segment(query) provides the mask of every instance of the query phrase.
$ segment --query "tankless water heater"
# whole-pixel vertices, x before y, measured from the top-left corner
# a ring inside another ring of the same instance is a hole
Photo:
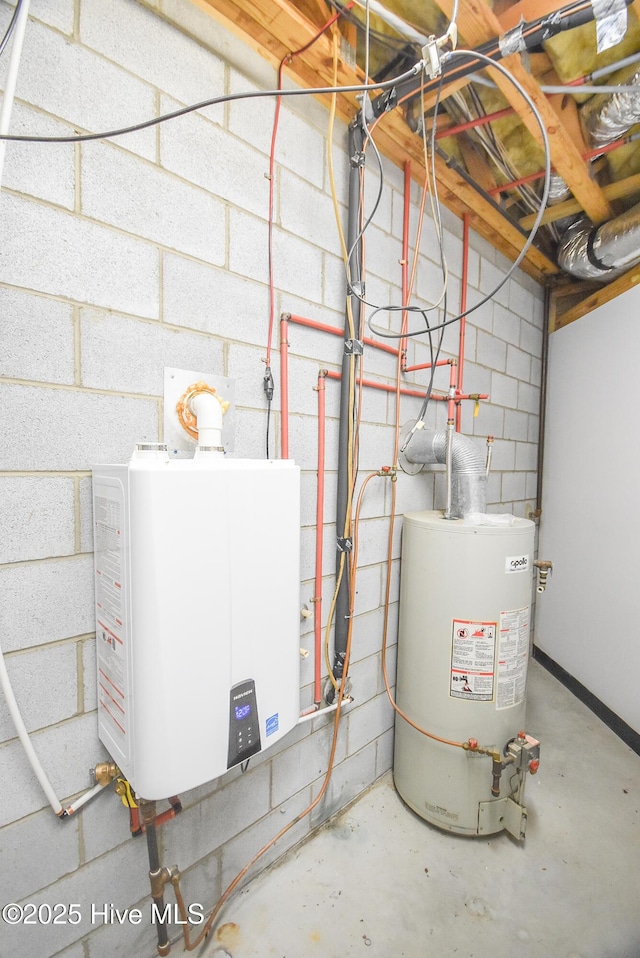
[[[128,464],[98,466],[93,469],[99,736],[139,796],[149,800],[166,798],[208,782],[278,741],[296,724],[299,716],[299,470],[291,461],[240,460],[215,456],[173,461],[163,452],[138,450]]]

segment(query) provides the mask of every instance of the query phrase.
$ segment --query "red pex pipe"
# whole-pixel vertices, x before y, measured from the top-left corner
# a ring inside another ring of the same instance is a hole
[[[286,314],[289,321],[290,322],[319,330],[344,339],[344,329],[326,324],[309,318],[294,314]],[[364,336],[363,341],[365,344],[377,349],[397,356],[400,351],[396,348]]]
[[[416,365],[404,367],[403,372],[409,372],[417,370],[428,369],[432,367],[432,363],[425,363]],[[437,360],[435,365],[438,366],[448,365],[450,361],[447,359],[443,359],[441,360]]]
[[[396,386],[365,379],[357,379],[358,384],[362,383],[363,386],[377,389],[389,392],[396,392]],[[476,401],[489,399],[489,394],[456,394],[455,400],[472,400]],[[403,387],[399,391],[404,395],[414,396],[423,399],[425,395],[425,391],[412,390]],[[430,398],[434,401],[449,401],[449,395],[444,395],[432,394]],[[341,373],[329,370],[326,373],[327,378],[337,380],[341,379]],[[451,361],[447,360],[445,361],[447,364]]]
[[[365,379],[358,377],[356,382],[360,385],[389,392],[396,392],[396,386]],[[410,390],[401,387],[400,392],[405,395],[415,396],[424,399],[425,391]],[[341,373],[329,370],[328,369],[326,374],[328,378],[338,380],[342,379]],[[437,399],[441,398],[445,399],[448,397],[440,397],[433,396],[432,398]]]
[[[509,107],[464,122],[447,128],[436,131],[435,138],[440,139],[448,137],[502,118],[515,113],[514,107]]]
[[[545,171],[543,170],[496,187],[491,188],[487,192],[492,195],[516,188],[521,185],[528,184],[544,177]],[[596,148],[590,150],[582,154],[582,159],[588,160],[615,150],[633,141],[634,137],[624,137],[609,144]],[[553,168],[551,172],[556,172]]]

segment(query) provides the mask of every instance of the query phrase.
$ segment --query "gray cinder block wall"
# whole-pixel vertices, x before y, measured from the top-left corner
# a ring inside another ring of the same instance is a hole
[[[230,103],[113,141],[73,145],[9,145],[0,208],[0,633],[10,674],[34,744],[61,799],[67,800],[88,786],[88,768],[106,757],[97,737],[94,649],[90,465],[127,460],[136,441],[161,439],[163,366],[170,365],[237,377],[236,456],[264,456],[266,416],[262,382],[268,313],[266,223],[273,100]],[[33,0],[11,130],[47,134],[115,128],[223,92],[275,86],[274,70],[187,0],[162,0],[146,5],[130,0]],[[5,958],[152,956],[155,949],[149,915],[146,844],[129,836],[127,811],[113,793],[100,796],[69,822],[56,821],[33,777],[2,700],[0,711],[0,902],[79,904],[82,920],[76,924],[1,927],[0,954]],[[182,868],[187,898],[208,908],[253,853],[316,795],[325,771],[331,730],[329,717],[302,725],[241,775],[237,770],[182,797],[186,811],[161,831],[163,859]],[[462,429],[471,435],[496,437],[489,509],[523,514],[535,495],[542,312],[542,292],[520,272],[468,322],[465,388],[492,394],[477,418],[465,407]],[[309,97],[284,101],[277,150],[274,248],[277,308],[341,326],[345,282],[331,206],[327,162],[327,110]],[[390,487],[376,479],[363,510],[352,672],[354,703],[342,720],[333,779],[324,802],[265,857],[266,865],[391,768],[393,715],[384,693],[379,661]],[[316,435],[314,383],[320,366],[339,369],[341,341],[295,325],[291,330],[291,455],[303,467],[301,607],[313,597]],[[367,295],[377,302],[398,302],[403,208],[402,172],[386,163],[383,201],[367,236]],[[367,389],[362,410],[360,465],[363,474],[392,461],[394,398]],[[338,400],[338,384],[327,381],[326,600],[331,595]],[[475,302],[504,276],[508,263],[472,233],[469,263],[469,301]],[[443,503],[442,473],[399,478],[397,512]],[[462,254],[461,223],[445,212],[450,304],[459,303]],[[438,294],[437,254],[431,228],[425,230],[417,282],[418,303]],[[141,906],[143,924],[91,922],[91,905]],[[370,349],[364,359],[366,373],[392,384],[396,361]],[[345,127],[337,123],[335,165],[343,217],[346,192]],[[397,525],[389,657],[393,668],[396,633],[400,529]],[[312,657],[302,660],[303,706],[311,702]],[[409,363],[428,361],[426,343],[410,341]],[[280,449],[279,387],[272,424],[272,447]],[[403,399],[401,420],[415,418],[420,400]],[[312,648],[312,620],[301,621],[301,647]],[[6,28],[13,7],[0,1],[0,32]],[[456,351],[457,331],[445,337],[445,356]],[[367,171],[367,196],[375,195],[376,174]],[[415,228],[419,196],[414,184],[411,209]],[[425,384],[425,372],[407,377],[407,384]],[[6,79],[7,55],[0,60],[0,85]],[[428,421],[443,424],[442,403]],[[436,387],[446,388],[447,369],[436,377]]]

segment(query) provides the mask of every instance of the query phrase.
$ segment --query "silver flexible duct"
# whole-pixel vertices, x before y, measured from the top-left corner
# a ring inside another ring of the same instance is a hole
[[[561,268],[573,275],[583,279],[594,279],[606,282],[620,275],[640,261],[640,203],[611,221],[594,229],[589,220],[582,218],[569,227],[563,237],[558,250],[558,262]]]
[[[640,121],[640,71],[635,65],[622,70],[611,79],[614,84],[638,87],[637,91],[623,91],[611,94],[600,94],[593,97],[583,106],[580,112],[581,123],[587,140],[593,147],[603,146],[623,136],[632,126]]]
[[[547,205],[551,206],[566,200],[572,195],[564,179],[558,173],[552,173],[549,182],[549,189]]]
[[[484,455],[478,448],[474,441],[459,433],[453,433],[451,459],[452,489],[451,513],[454,518],[462,518],[471,513],[486,513],[486,465]],[[446,460],[447,436],[445,431],[418,430],[414,434],[409,445],[403,455],[410,464],[444,464]]]
[[[598,228],[594,228],[587,218],[581,217],[568,226],[558,247],[558,265],[567,272],[581,279],[594,279],[607,283],[640,261],[640,204]],[[597,147],[606,145],[625,135],[634,124],[640,121],[640,71],[636,65],[631,65],[617,73],[613,79],[619,84],[635,86],[637,90],[597,95],[591,98],[581,109],[580,116],[584,134],[591,146]]]

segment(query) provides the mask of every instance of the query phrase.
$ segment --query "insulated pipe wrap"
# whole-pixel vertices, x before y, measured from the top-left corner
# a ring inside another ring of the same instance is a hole
[[[453,437],[451,471],[452,469],[452,513],[454,518],[462,518],[471,513],[486,513],[486,467],[484,457],[473,440],[456,432]],[[433,432],[426,429],[415,432],[404,454],[408,462],[415,464],[444,464],[446,460],[447,437],[445,431]]]

